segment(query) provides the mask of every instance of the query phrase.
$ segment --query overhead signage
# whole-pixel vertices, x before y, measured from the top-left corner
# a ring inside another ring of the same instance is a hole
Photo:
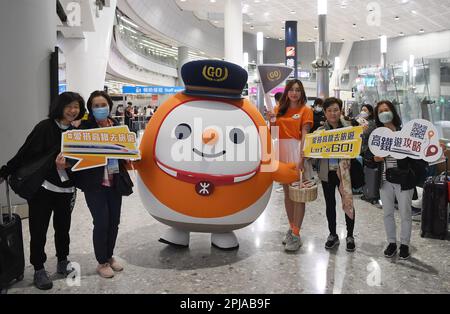
[[[172,95],[170,94],[175,94],[184,90],[185,89],[184,87],[176,86],[123,86],[122,89],[122,93],[125,94],[158,94],[163,95],[167,94]]]

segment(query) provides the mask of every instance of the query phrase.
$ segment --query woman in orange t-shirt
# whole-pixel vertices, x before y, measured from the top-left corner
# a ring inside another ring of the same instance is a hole
[[[279,127],[279,139],[278,143],[280,161],[288,163],[293,163],[297,164],[299,169],[304,170],[305,167],[303,153],[303,145],[306,134],[310,132],[314,122],[312,109],[307,104],[307,99],[303,85],[299,79],[289,81],[280,100],[279,105],[275,109],[275,113],[267,113],[272,125]],[[283,185],[286,212],[289,220],[290,227],[283,242],[286,251],[297,251],[301,246],[300,230],[303,220],[305,212],[305,203],[296,203],[290,200],[289,195],[288,185]]]

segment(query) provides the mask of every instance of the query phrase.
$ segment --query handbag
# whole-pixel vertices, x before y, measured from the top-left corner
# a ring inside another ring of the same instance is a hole
[[[121,164],[120,165],[120,170],[118,175],[117,173],[117,180],[115,185],[118,193],[123,196],[128,196],[132,194],[133,192],[133,187],[134,185],[125,167]]]
[[[365,184],[364,170],[362,164],[356,159],[351,159],[350,164],[350,174],[352,186],[353,189],[357,189],[362,188]]]
[[[50,170],[55,160],[56,148],[48,152],[39,158],[27,163],[21,167],[11,174],[8,180],[10,185],[14,192],[24,199],[28,200],[32,199],[32,198],[39,189],[44,181],[46,176]]]

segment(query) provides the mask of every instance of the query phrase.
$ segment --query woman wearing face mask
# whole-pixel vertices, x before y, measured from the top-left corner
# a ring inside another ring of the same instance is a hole
[[[409,247],[411,234],[412,222],[411,211],[413,192],[414,188],[417,184],[419,178],[423,177],[425,170],[426,163],[422,161],[409,158],[400,159],[396,159],[390,156],[384,158],[371,155],[374,161],[378,163],[381,177],[380,196],[384,212],[384,222],[388,245],[384,251],[384,255],[389,258],[394,256],[397,252],[397,241],[394,204],[397,199],[401,222],[400,226],[401,230],[400,235],[400,251],[399,255],[400,259],[408,259],[410,255]],[[394,132],[401,131],[401,120],[393,104],[389,101],[380,101],[375,108],[375,120],[377,127],[384,127],[388,128]]]
[[[313,123],[313,113],[310,107],[307,106],[307,99],[303,85],[300,80],[293,79],[289,82],[286,87],[277,107],[275,109],[275,113],[268,113],[268,118],[272,126],[279,126],[279,153],[280,161],[288,163],[293,163],[297,164],[299,169],[303,170],[306,168],[303,153],[304,140],[307,133],[309,133]],[[300,236],[300,231],[305,213],[305,203],[296,203],[290,200],[288,185],[283,185],[286,211],[290,227],[283,241],[285,245],[285,250],[291,252],[296,251],[300,248],[302,244]],[[303,179],[308,179],[312,174],[306,172]]]
[[[361,109],[361,111],[356,120],[357,120],[358,124],[363,126],[364,128],[362,141],[361,156],[365,156],[368,149],[368,140],[372,131],[376,128],[376,124],[374,118],[374,111],[372,106],[368,104],[364,104]]]
[[[118,272],[124,269],[113,256],[120,220],[122,196],[132,194],[132,184],[126,168],[124,160],[109,159],[106,166],[100,167],[74,172],[74,180],[77,187],[81,189],[84,193],[87,205],[92,215],[94,224],[93,239],[95,255],[98,262],[97,271],[100,276],[104,278],[112,278],[114,275],[114,271]],[[110,113],[113,103],[109,95],[103,91],[96,91],[91,94],[87,103],[87,107],[89,111],[89,116],[88,120],[82,122],[80,129],[91,129],[117,126],[118,122],[110,117]],[[131,182],[127,187],[123,182]]]
[[[64,92],[57,97],[50,107],[48,118],[38,123],[29,135],[23,145],[12,159],[0,169],[0,183],[11,174],[15,173],[19,168],[43,157],[47,154],[54,152],[54,157],[49,161],[53,164],[43,178],[38,178],[43,181],[40,189],[28,200],[29,214],[30,246],[30,261],[34,268],[34,284],[38,289],[45,290],[51,289],[53,285],[52,281],[44,266],[47,259],[45,251],[46,237],[50,220],[53,212],[53,223],[57,261],[57,273],[67,275],[72,271],[68,260],[70,239],[69,234],[71,222],[71,212],[73,208],[71,204],[75,194],[75,188],[66,171],[66,162],[64,157],[58,153],[60,150],[62,133],[69,128],[74,121],[82,118],[86,110],[83,98],[79,94],[71,92]]]
[[[349,253],[355,251],[355,242],[353,232],[354,232],[355,216],[353,205],[352,188],[350,174],[350,159],[334,159],[319,159],[318,175],[322,182],[322,186],[326,204],[326,213],[329,231],[329,235],[325,244],[325,249],[331,249],[340,243],[336,230],[336,200],[335,196],[337,187],[341,196],[343,209],[345,213],[345,218],[347,230],[346,245],[346,249]],[[325,100],[323,107],[325,112],[326,121],[323,127],[318,130],[331,130],[351,126],[342,116],[342,109],[343,105],[341,100],[336,98],[329,98]]]
[[[314,124],[312,129],[311,132],[313,132],[319,128],[320,127],[324,125],[326,118],[325,120],[325,116],[323,108],[323,100],[320,98],[316,98],[313,105],[314,115]]]

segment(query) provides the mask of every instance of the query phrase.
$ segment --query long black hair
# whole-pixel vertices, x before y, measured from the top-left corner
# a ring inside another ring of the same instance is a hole
[[[298,84],[300,88],[301,92],[300,101],[301,105],[305,105],[307,102],[307,98],[304,87],[301,81],[297,79],[289,80],[285,88],[282,96],[279,102],[281,104],[280,105],[277,116],[279,117],[284,115],[287,111],[289,107],[290,103],[289,104],[288,94],[289,90],[296,84]]]
[[[85,102],[81,95],[77,93],[73,92],[64,92],[57,96],[51,105],[50,105],[48,117],[52,119],[59,120],[63,118],[63,113],[65,107],[73,102],[78,102],[80,109],[79,115],[77,116],[75,120],[81,119],[84,115],[86,111]]]
[[[401,119],[393,103],[387,100],[382,100],[377,103],[374,114],[376,125],[377,127],[381,127],[385,125],[379,120],[379,115],[378,110],[379,112],[379,107],[384,104],[387,105],[390,110],[393,114],[393,118],[392,122],[393,124],[396,128],[400,128],[402,124]]]

